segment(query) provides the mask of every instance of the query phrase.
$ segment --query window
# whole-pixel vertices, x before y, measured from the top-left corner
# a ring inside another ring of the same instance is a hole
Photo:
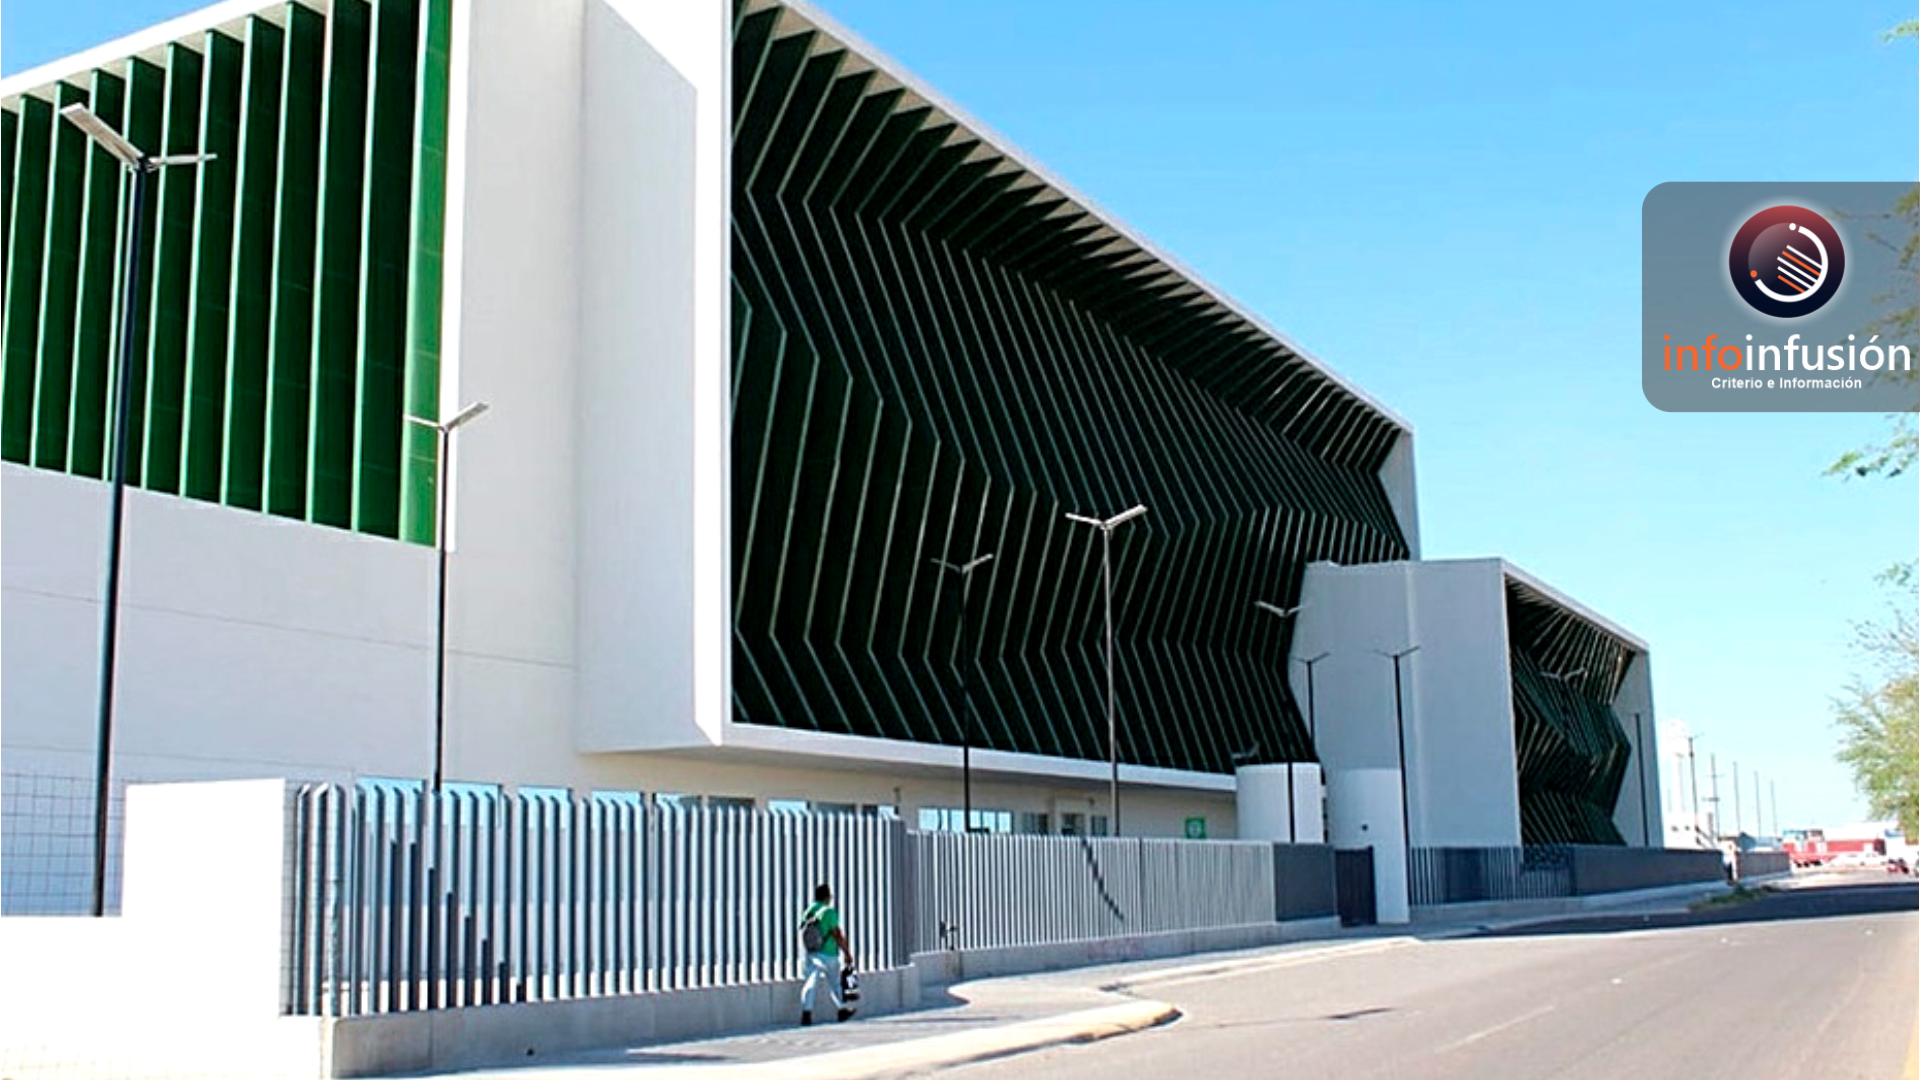
[[[750,811],[756,808],[756,800],[751,797],[727,796],[708,796],[707,805],[712,808],[721,809]]]
[[[918,811],[919,830],[925,832],[962,832],[963,812],[961,808],[950,807],[923,807]],[[1012,832],[1014,820],[1012,812],[1004,810],[976,809],[972,811],[971,832],[1007,834]]]
[[[1016,817],[1015,832],[1026,835],[1045,835],[1049,833],[1049,815],[1044,813],[1020,812]]]
[[[767,809],[773,813],[796,814],[804,814],[808,812],[809,806],[805,800],[785,799],[771,799],[767,799]]]
[[[657,807],[684,810],[698,809],[702,802],[700,795],[669,793],[660,793],[653,796],[655,803]]]

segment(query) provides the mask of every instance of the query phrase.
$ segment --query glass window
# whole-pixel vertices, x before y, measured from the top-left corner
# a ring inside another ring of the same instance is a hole
[[[797,814],[804,814],[808,812],[808,804],[805,800],[769,798],[767,802],[767,809],[774,813]]]
[[[710,808],[752,811],[756,805],[756,800],[751,797],[729,796],[709,796],[706,803]]]

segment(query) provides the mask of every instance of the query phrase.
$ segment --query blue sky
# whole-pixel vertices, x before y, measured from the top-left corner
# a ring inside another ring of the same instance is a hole
[[[1674,3],[1614,5],[1217,3],[823,0],[825,10],[1409,419],[1416,428],[1424,551],[1430,558],[1503,554],[1651,642],[1658,712],[1693,724],[1705,753],[1776,783],[1784,824],[1851,821],[1863,809],[1833,757],[1828,701],[1857,665],[1846,649],[1850,622],[1885,610],[1873,573],[1920,550],[1920,478],[1843,483],[1820,475],[1837,453],[1884,434],[1886,421],[1874,415],[1688,415],[1657,412],[1639,391],[1639,205],[1664,180],[1913,180],[1920,151],[1920,51],[1878,39],[1913,10],[1898,3]],[[17,71],[199,6],[174,0],[7,4],[0,70]]]

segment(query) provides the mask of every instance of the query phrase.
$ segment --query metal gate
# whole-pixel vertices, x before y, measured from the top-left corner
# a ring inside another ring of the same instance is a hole
[[[1356,849],[1344,849],[1335,851],[1335,869],[1338,912],[1343,926],[1374,925],[1377,920],[1372,847]]]

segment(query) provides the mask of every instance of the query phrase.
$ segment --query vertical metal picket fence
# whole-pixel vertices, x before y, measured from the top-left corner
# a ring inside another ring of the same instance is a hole
[[[1263,842],[910,833],[908,839],[916,904],[915,951],[1001,947],[1270,922],[1276,920],[1273,847]]]
[[[437,794],[415,788],[319,784],[302,787],[293,808],[286,1010],[292,1014],[339,1016],[631,994],[797,978],[802,963],[796,922],[817,881],[833,886],[855,952],[867,967],[897,966],[907,961],[906,910],[894,902],[907,834],[901,822],[850,816],[806,816],[727,808],[683,809],[653,805],[635,794],[449,789]]]
[[[1539,845],[1526,847],[1415,847],[1411,854],[1412,877],[1409,901],[1416,906],[1464,902],[1559,898],[1573,895],[1571,851],[1561,846]]]

